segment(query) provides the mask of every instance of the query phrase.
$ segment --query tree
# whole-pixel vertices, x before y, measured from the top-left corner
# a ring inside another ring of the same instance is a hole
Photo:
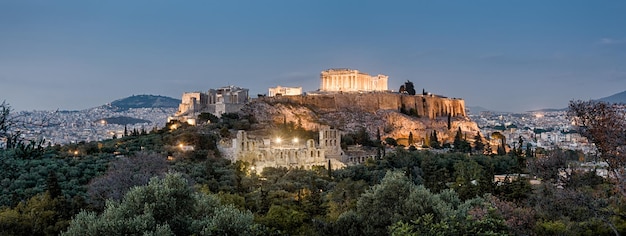
[[[504,156],[502,155],[506,155],[506,148],[505,150],[504,145],[498,145],[497,150],[497,155]]]
[[[61,188],[58,182],[57,174],[53,171],[51,169],[48,173],[48,176],[46,182],[46,190],[50,195],[50,197],[54,199],[58,197],[63,196]]]
[[[381,138],[380,129],[377,129],[376,138],[375,144],[377,148],[377,159],[380,159],[385,156],[385,149],[382,142]]]
[[[209,122],[211,123],[215,123],[219,122],[219,118],[211,113],[205,112],[198,114],[198,118],[200,122],[201,123],[205,123]]]
[[[63,217],[64,213],[63,206],[65,203],[63,198],[53,198],[47,193],[40,193],[23,202],[20,202],[15,208],[6,208],[0,209],[0,235],[58,235],[62,230],[66,228],[69,222],[69,217]]]
[[[518,137],[518,141],[517,154],[518,156],[522,156],[523,154],[522,148],[524,141],[521,135]]]
[[[25,116],[13,115],[12,110],[9,104],[4,101],[0,104],[0,140],[4,140],[4,147],[0,144],[0,148],[9,149],[17,149],[24,156],[41,154],[36,152],[41,151],[45,142],[43,139],[35,140],[31,140],[27,143],[25,143],[21,135],[23,130],[27,130],[33,127],[45,127],[49,125],[51,117],[46,116],[34,119],[32,117],[28,117],[28,121]],[[31,153],[33,150],[36,153]]]
[[[437,149],[441,148],[441,145],[439,141],[437,135],[437,133],[434,129],[432,133],[431,132],[430,143],[430,147]]]
[[[21,137],[22,132],[18,129],[16,130],[19,122],[17,118],[11,114],[12,110],[9,104],[3,101],[0,105],[0,140],[5,140],[5,148],[9,149],[15,148],[24,143]]]
[[[461,152],[462,146],[461,148],[463,139],[462,136],[462,132],[460,128],[461,127],[459,127],[455,135],[453,143],[454,147],[454,150],[458,152]]]
[[[572,119],[580,134],[588,139],[595,144],[601,159],[608,163],[609,168],[615,183],[615,187],[622,196],[626,197],[626,171],[624,167],[626,167],[626,134],[626,116],[623,105],[611,104],[599,101],[570,101],[568,109],[568,116]]]
[[[415,95],[416,93],[413,82],[412,82],[408,80],[404,83],[404,87],[406,91],[409,95]]]
[[[384,142],[388,145],[392,146],[396,146],[398,145],[396,140],[394,138],[388,137],[384,139]]]
[[[500,145],[498,145],[497,150],[497,155],[506,155],[506,137],[501,133],[496,131],[491,134],[491,139],[495,139],[500,140]]]
[[[464,137],[460,127],[459,127],[455,136],[453,143],[454,147],[454,151],[466,153],[471,152],[471,147]]]
[[[414,141],[413,135],[412,132],[410,132],[408,138],[408,145],[411,146],[413,145]]]
[[[122,157],[110,163],[108,171],[103,175],[92,180],[88,187],[88,193],[90,197],[91,204],[98,209],[105,208],[105,200],[113,200],[118,201],[122,199],[125,193],[135,186],[139,186],[147,184],[151,178],[165,174],[168,168],[168,165],[165,157],[159,154],[140,152],[133,156],[127,157]]]
[[[534,152],[532,150],[532,145],[531,143],[527,143],[526,146],[525,155],[528,157],[534,157]]]
[[[412,209],[406,208],[405,202],[410,200],[410,196],[412,192],[417,190],[415,185],[407,179],[403,173],[399,172],[394,172],[388,171],[380,184],[375,186],[371,189],[362,194],[357,203],[357,213],[362,218],[365,235],[383,235],[387,233],[387,228],[394,223],[402,220],[409,221],[414,216],[418,215],[418,209]],[[432,204],[423,204],[429,206]],[[427,199],[423,199],[419,202],[426,200]]]
[[[416,185],[407,178],[405,174],[400,171],[388,171],[379,184],[374,186],[361,195],[358,200],[356,210],[350,210],[341,215],[336,223],[338,230],[333,234],[342,235],[463,235],[480,235],[484,232],[490,232],[505,233],[506,228],[502,220],[490,226],[468,218],[470,209],[483,204],[484,200],[477,198],[463,202],[454,191],[448,189],[436,194],[421,185]]]
[[[67,230],[63,235],[120,235],[124,234],[137,235],[191,235],[192,233],[202,235],[253,235],[255,227],[252,213],[248,211],[241,211],[230,205],[222,205],[217,196],[194,192],[185,179],[179,174],[167,174],[163,179],[155,178],[151,179],[148,185],[134,188],[126,194],[120,203],[109,202],[103,213],[99,215],[93,212],[83,211],[75,216]]]
[[[14,119],[11,116],[11,106],[4,101],[0,104],[0,139],[2,139],[6,140],[6,148],[11,148],[11,142],[14,137],[15,136],[11,133],[13,127],[15,123]]]
[[[483,154],[485,151],[485,145],[482,141],[482,137],[480,131],[477,131],[477,133],[475,137],[473,138],[475,139],[474,148],[479,154]]]
[[[570,232],[593,232],[598,235],[608,235],[612,231],[615,235],[619,235],[620,225],[624,225],[626,219],[621,215],[620,210],[623,199],[619,199],[620,194],[614,194],[606,180],[598,176],[595,171],[582,172],[574,168],[568,168],[573,164],[568,162],[568,156],[567,151],[557,149],[548,153],[546,157],[532,159],[529,163],[529,172],[541,179],[541,184],[535,187],[536,191],[529,200],[538,213],[537,218],[542,221],[536,227],[538,233],[551,233],[555,230],[551,227],[556,223],[563,224],[563,228],[558,230],[560,234],[570,234]]]

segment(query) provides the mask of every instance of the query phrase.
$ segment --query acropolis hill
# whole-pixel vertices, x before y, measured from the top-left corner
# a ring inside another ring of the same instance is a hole
[[[355,73],[347,70],[328,70],[321,73],[321,89],[316,92],[311,92],[305,95],[300,95],[265,97],[258,98],[243,108],[242,112],[252,114],[260,123],[262,127],[287,121],[299,124],[305,129],[316,130],[321,126],[328,125],[347,132],[354,132],[360,127],[365,127],[373,138],[379,130],[383,138],[388,137],[401,140],[405,139],[412,133],[416,142],[423,140],[435,130],[442,142],[451,141],[458,128],[471,140],[479,130],[477,125],[466,116],[464,100],[429,94],[410,95],[405,93],[390,92],[387,88],[387,76],[381,75],[373,76],[371,81],[376,83],[371,86],[363,83],[370,83],[363,73]],[[371,87],[370,91],[356,90],[349,86]],[[328,71],[335,72],[339,71],[339,75],[334,78],[329,76]]]

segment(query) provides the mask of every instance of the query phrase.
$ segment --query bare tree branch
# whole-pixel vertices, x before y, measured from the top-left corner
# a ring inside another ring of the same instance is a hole
[[[616,182],[616,189],[624,196],[626,196],[626,172],[624,169],[626,166],[626,107],[622,104],[611,104],[599,101],[582,101],[571,101],[569,105],[568,115],[577,127],[580,134],[588,139],[595,144],[601,159],[605,161],[609,166],[610,178]]]

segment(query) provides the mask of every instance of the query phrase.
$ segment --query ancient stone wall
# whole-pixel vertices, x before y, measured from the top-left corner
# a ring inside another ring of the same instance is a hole
[[[375,112],[379,110],[394,110],[399,111],[403,109],[408,112],[414,109],[418,116],[423,117],[427,117],[433,119],[437,117],[444,117],[450,115],[453,117],[466,117],[464,100],[460,99],[443,97],[431,95],[412,95],[393,93],[335,93],[333,94],[318,94],[298,96],[289,96],[260,98],[269,103],[276,102],[289,103],[293,103],[319,110],[333,111],[346,109],[347,110],[361,110],[367,112]]]

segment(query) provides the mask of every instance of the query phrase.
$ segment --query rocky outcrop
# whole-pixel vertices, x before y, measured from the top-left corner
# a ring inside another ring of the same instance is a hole
[[[276,103],[283,103],[296,104],[314,108],[319,111],[334,111],[347,109],[354,110],[354,109],[367,112],[375,112],[379,110],[392,110],[399,111],[402,109],[408,112],[411,111],[419,117],[427,117],[433,119],[437,117],[448,116],[449,114],[454,117],[461,116],[466,116],[464,99],[450,98],[430,94],[426,95],[413,95],[393,93],[373,93],[341,93],[315,94],[299,96],[283,96],[259,98],[258,100],[264,101],[271,104]]]
[[[470,141],[479,130],[478,126],[465,115],[464,101],[460,99],[452,99],[425,95],[412,96],[400,94],[380,93],[367,93],[363,94],[339,94],[296,96],[287,96],[272,98],[257,99],[243,108],[242,112],[254,115],[262,129],[287,121],[296,123],[309,130],[316,130],[322,125],[328,125],[347,132],[352,132],[363,126],[370,133],[370,137],[374,138],[378,129],[381,133],[382,138],[391,137],[395,139],[407,139],[411,132],[416,143],[427,138],[433,131],[437,131],[440,141],[451,142],[459,126]],[[410,110],[410,108],[415,109],[414,115],[407,115],[400,112],[401,109]],[[448,118],[450,118],[450,127],[448,127]]]

